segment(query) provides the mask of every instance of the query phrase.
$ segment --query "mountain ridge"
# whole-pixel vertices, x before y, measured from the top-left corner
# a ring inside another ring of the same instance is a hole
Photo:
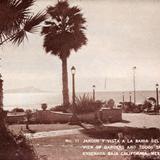
[[[5,93],[44,93],[49,91],[47,91],[36,88],[32,86],[29,87],[19,88],[12,89],[4,90]]]

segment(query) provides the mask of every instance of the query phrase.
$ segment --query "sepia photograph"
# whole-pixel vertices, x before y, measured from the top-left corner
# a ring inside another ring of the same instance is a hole
[[[159,97],[160,73],[160,0],[0,0],[0,160],[118,160],[160,160],[160,110]]]

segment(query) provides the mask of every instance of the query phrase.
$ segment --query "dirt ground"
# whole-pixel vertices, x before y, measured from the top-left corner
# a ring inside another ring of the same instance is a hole
[[[93,155],[95,156],[89,155],[82,155],[86,152],[95,152],[96,154],[97,150],[95,149],[96,150],[90,149],[85,149],[83,148],[86,144],[83,143],[84,140],[90,139],[88,136],[81,134],[77,135],[71,135],[60,137],[49,138],[41,139],[36,139],[32,141],[35,147],[36,151],[41,158],[41,159],[48,160],[117,160],[117,156],[106,156],[100,155],[99,156]],[[124,156],[118,156],[118,159],[121,160],[126,160],[130,157]],[[91,145],[89,144],[87,143],[87,145]],[[99,150],[98,152],[100,152]]]

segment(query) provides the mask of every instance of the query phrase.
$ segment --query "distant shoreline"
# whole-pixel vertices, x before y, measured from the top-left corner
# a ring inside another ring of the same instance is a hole
[[[62,99],[62,95],[61,93],[53,92],[24,92],[19,93],[15,92],[17,93],[4,93],[4,105],[7,109],[11,110],[11,109],[16,107],[25,108],[39,109],[41,104],[43,103],[47,103],[49,106],[53,107],[57,105],[61,105],[63,103]],[[101,100],[105,102],[106,100],[106,103],[109,99],[113,99],[117,105],[121,102],[123,101],[123,94],[124,96],[124,101],[128,101],[129,103],[130,93],[129,91],[125,92],[119,91],[96,91],[95,95],[96,99],[97,100]],[[137,104],[142,104],[146,98],[151,97],[155,97],[156,99],[156,92],[154,91],[137,91],[136,94],[136,100]],[[84,95],[85,94],[91,97],[93,96],[91,91],[87,92],[76,92],[76,96],[79,97]],[[72,93],[69,93],[70,97],[70,101],[72,101]],[[131,95],[132,103],[133,101],[133,93],[132,91]]]
[[[22,92],[14,91],[4,90],[4,94],[17,94],[15,93],[21,94],[25,94],[29,93],[33,94],[38,93],[46,93],[51,94],[55,93],[54,91],[32,91],[34,92],[30,91],[20,91]],[[110,91],[96,90],[97,93],[101,93],[99,92],[106,93],[114,93],[112,92],[117,93],[127,92],[125,93],[134,92],[132,91],[125,90],[123,91],[118,91],[120,90],[114,91]],[[92,91],[78,91],[75,93],[79,94],[92,93]],[[135,92],[156,92],[153,90],[138,90]],[[58,95],[62,93],[57,92],[56,91],[57,96]],[[70,93],[71,95],[71,92]]]

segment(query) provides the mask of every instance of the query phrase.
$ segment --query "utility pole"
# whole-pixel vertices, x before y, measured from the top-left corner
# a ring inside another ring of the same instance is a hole
[[[136,77],[136,66],[134,66],[133,69],[133,85],[134,99],[134,104],[136,104],[136,79],[135,81]]]

